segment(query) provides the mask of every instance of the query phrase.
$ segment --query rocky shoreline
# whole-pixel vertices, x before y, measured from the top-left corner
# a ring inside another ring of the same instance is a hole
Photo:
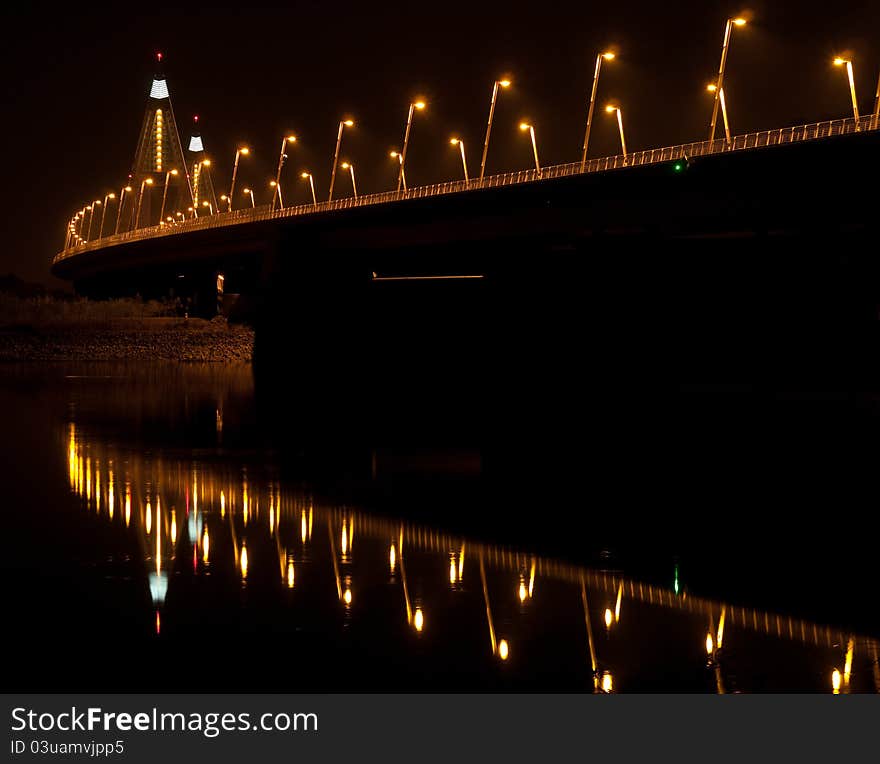
[[[82,323],[12,326],[0,327],[0,362],[39,361],[110,361],[127,360],[144,361],[167,360],[186,362],[248,362],[252,361],[254,332],[250,327],[228,325],[222,320],[209,321],[197,319],[163,318],[141,319],[122,319],[98,323]]]

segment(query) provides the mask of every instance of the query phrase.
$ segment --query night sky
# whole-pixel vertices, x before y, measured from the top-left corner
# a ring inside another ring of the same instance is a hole
[[[70,5],[66,11],[36,4],[3,10],[5,180],[2,186],[4,218],[0,271],[51,284],[49,260],[62,245],[66,223],[74,210],[122,185],[132,163],[154,69],[154,52],[162,50],[176,118],[186,147],[193,113],[199,115],[218,195],[228,186],[235,146],[247,144],[253,153],[241,163],[238,188],[255,187],[258,203],[267,202],[281,137],[292,130],[299,138],[281,180],[286,204],[309,201],[308,187],[297,177],[302,168],[314,172],[319,198],[326,198],[338,120],[351,115],[358,124],[344,135],[342,157],[355,163],[360,194],[394,188],[397,168],[387,151],[401,146],[409,101],[423,96],[429,107],[416,115],[406,164],[410,187],[461,177],[460,155],[448,142],[453,134],[464,138],[471,174],[477,174],[493,80],[509,74],[514,86],[500,94],[486,173],[531,167],[529,137],[516,128],[523,117],[535,125],[541,162],[546,165],[579,160],[595,55],[611,46],[619,57],[603,67],[589,155],[619,153],[616,123],[600,108],[613,99],[622,106],[629,151],[705,139],[713,100],[704,87],[716,76],[725,19],[749,10],[751,24],[735,31],[724,84],[734,133],[852,116],[845,71],[829,63],[836,53],[853,58],[861,113],[871,112],[880,64],[880,2],[751,2],[744,8],[729,1],[496,3],[289,2],[281,6],[221,5],[192,2],[180,8],[145,2]],[[339,174],[335,196],[350,195],[349,177]]]

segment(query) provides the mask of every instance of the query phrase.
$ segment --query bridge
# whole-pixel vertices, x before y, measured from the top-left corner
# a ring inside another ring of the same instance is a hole
[[[179,140],[165,80],[156,79],[130,183],[120,192],[115,225],[107,225],[107,195],[99,224],[82,211],[69,224],[64,248],[53,260],[53,272],[87,296],[181,296],[196,314],[214,316],[223,298],[232,315],[257,326],[256,357],[281,375],[294,353],[337,381],[354,369],[381,369],[413,390],[443,390],[433,402],[470,399],[475,384],[486,391],[514,382],[531,391],[552,368],[557,392],[581,384],[584,342],[602,375],[632,377],[674,368],[684,376],[801,374],[806,369],[849,375],[880,372],[875,360],[880,302],[880,270],[872,249],[880,167],[880,118],[871,114],[640,151],[619,154],[553,166],[532,169],[421,186],[393,190],[286,207],[281,204],[220,212],[213,199],[209,168],[198,132],[191,139],[192,171],[174,182],[176,167],[189,167]],[[148,182],[163,187],[160,215],[149,208]],[[181,213],[161,219],[165,211],[191,204],[191,218]]]
[[[269,221],[279,221],[304,215],[314,215],[396,202],[519,185],[589,173],[602,173],[615,170],[672,162],[674,172],[684,172],[690,160],[712,155],[821,139],[878,130],[878,116],[870,115],[858,118],[845,118],[733,136],[729,142],[723,138],[591,159],[584,163],[578,162],[430,185],[279,208],[275,211],[268,205],[180,220],[161,221],[157,224],[91,240],[67,236],[64,249],[53,258],[53,266],[59,275],[67,276],[75,273],[74,267],[66,267],[69,258],[110,247],[162,237],[182,236],[197,231]]]

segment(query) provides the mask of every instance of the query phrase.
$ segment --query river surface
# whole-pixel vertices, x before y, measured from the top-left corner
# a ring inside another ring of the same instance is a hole
[[[683,387],[591,402],[589,415],[491,438],[402,441],[346,430],[337,419],[298,428],[296,412],[311,403],[262,395],[249,365],[12,364],[0,368],[0,403],[5,425],[0,449],[7,660],[4,685],[16,690],[521,690],[641,692],[880,691],[877,532],[880,403],[865,393],[770,393],[745,386]]]

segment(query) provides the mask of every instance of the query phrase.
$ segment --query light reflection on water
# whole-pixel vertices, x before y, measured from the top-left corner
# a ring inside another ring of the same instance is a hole
[[[294,617],[297,629],[310,628],[332,642],[340,633],[362,634],[365,641],[377,638],[362,625],[383,619],[403,627],[389,632],[403,665],[422,667],[425,688],[431,688],[431,664],[443,653],[441,664],[453,661],[464,643],[477,647],[477,662],[504,672],[507,684],[604,692],[657,688],[644,677],[665,677],[661,689],[677,689],[676,673],[702,676],[702,688],[719,692],[788,689],[792,672],[801,672],[798,686],[827,692],[880,691],[877,640],[789,616],[693,596],[680,583],[677,567],[668,588],[651,585],[614,572],[588,568],[474,540],[318,499],[302,486],[290,485],[278,477],[271,462],[261,464],[219,451],[204,459],[124,446],[93,433],[74,418],[62,429],[69,484],[83,511],[120,531],[115,543],[134,551],[131,575],[142,582],[155,640],[175,639],[177,623],[199,604],[199,592],[236,592],[239,599],[223,599],[229,609],[256,600],[270,640],[273,620]],[[470,683],[491,688],[493,675],[476,674]],[[123,497],[124,512],[117,512],[117,497]]]

